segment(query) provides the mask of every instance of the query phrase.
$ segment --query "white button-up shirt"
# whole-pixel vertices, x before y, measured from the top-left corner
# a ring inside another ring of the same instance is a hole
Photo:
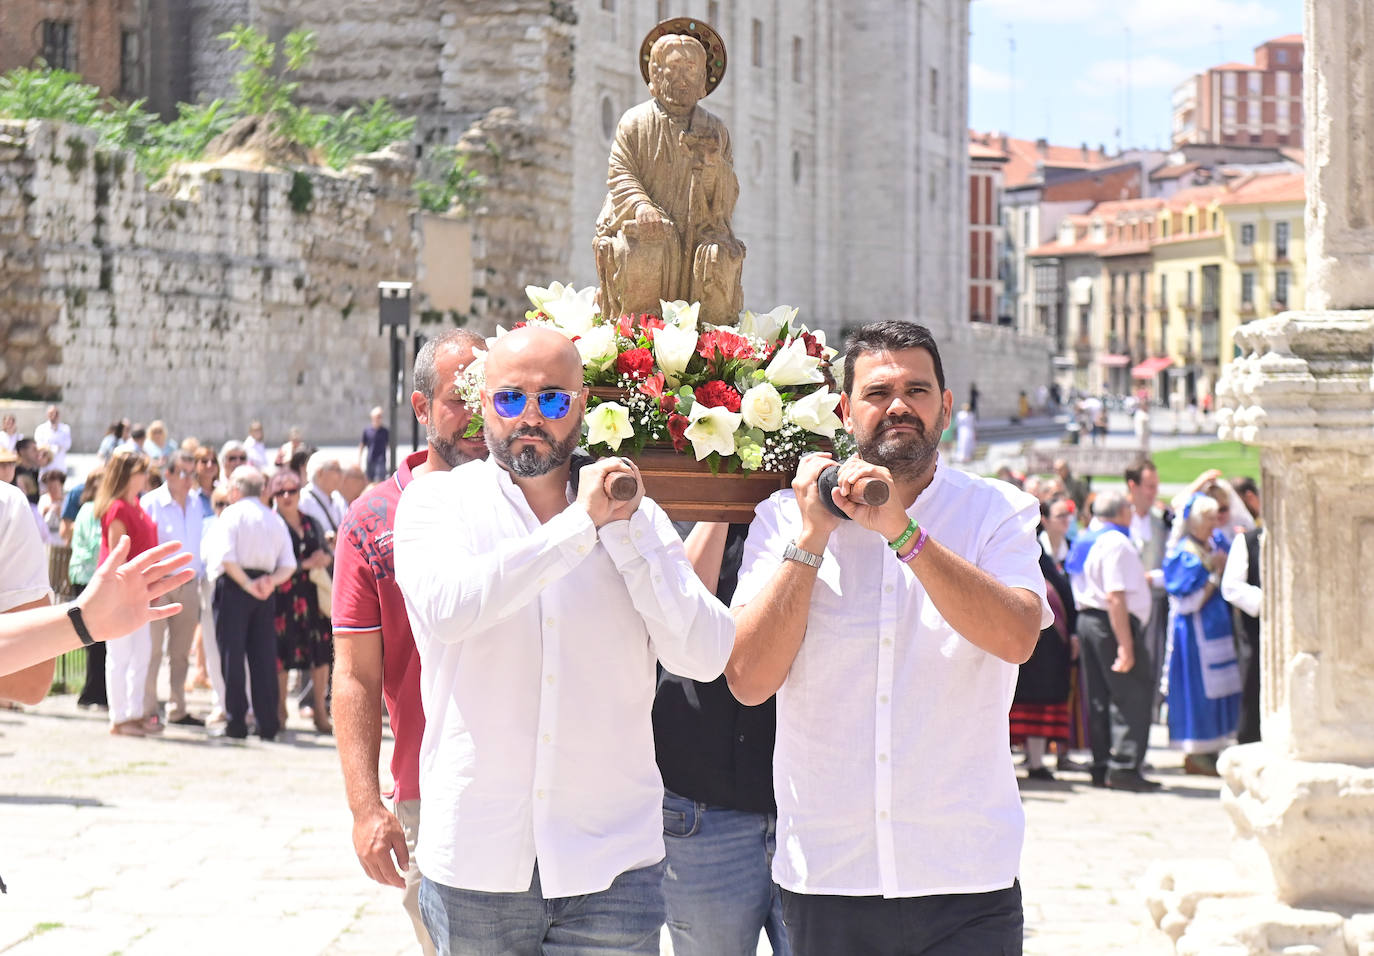
[[[47,468],[65,471],[67,454],[72,444],[71,428],[67,423],[59,421],[56,426],[44,419],[35,429],[33,437],[36,445],[52,449],[52,461]]]
[[[181,541],[183,551],[188,552],[194,557],[190,566],[196,571],[196,579],[203,578],[205,570],[201,557],[202,529],[204,518],[204,510],[197,491],[188,491],[184,508],[175,502],[168,487],[164,485],[143,495],[140,500],[141,507],[157,523],[159,544],[175,541]]]
[[[1024,821],[1008,743],[1008,719],[1018,668],[970,644],[944,620],[909,567],[896,560],[879,535],[846,521],[830,537],[812,594],[805,637],[777,697],[777,736],[773,767],[779,829],[772,876],[779,885],[798,893],[898,897],[983,892],[1010,887],[1018,874]],[[1038,562],[1038,502],[1006,483],[970,476],[940,464],[931,483],[908,511],[934,539],[1010,587],[1027,589],[1040,597],[1042,628],[1053,620]],[[791,490],[762,502],[749,531],[734,605],[753,600],[780,567],[784,548],[801,533],[801,515]]]
[[[283,567],[296,568],[296,561],[289,530],[283,518],[254,497],[247,497],[229,505],[211,525],[204,547],[205,566],[210,580],[214,581],[223,574],[225,561],[235,563],[245,570],[272,572]]]
[[[1143,625],[1151,616],[1152,599],[1147,576],[1142,560],[1132,540],[1123,528],[1123,534],[1110,530],[1104,531],[1093,543],[1081,573],[1069,575],[1075,600],[1080,609],[1108,610],[1108,596],[1113,592],[1124,591],[1127,611]],[[1095,517],[1089,526],[1090,532],[1106,527],[1107,523]]]
[[[648,498],[630,519],[595,528],[585,510],[575,504],[541,525],[507,472],[492,461],[474,461],[450,472],[425,474],[407,486],[396,512],[394,553],[397,582],[405,597],[421,661],[421,697],[427,719],[419,762],[424,807],[417,856],[422,873],[442,885],[488,892],[522,892],[529,888],[536,860],[545,897],[566,897],[603,891],[620,873],[662,860],[662,782],[655,761],[651,712],[656,683],[655,659],[676,674],[707,682],[720,675],[733,645],[734,623],[726,610],[699,582],[665,513]]]
[[[321,532],[326,534],[336,532],[346,513],[347,509],[341,495],[336,492],[327,494],[312,482],[304,484],[300,493],[300,510],[314,519],[320,526]]]

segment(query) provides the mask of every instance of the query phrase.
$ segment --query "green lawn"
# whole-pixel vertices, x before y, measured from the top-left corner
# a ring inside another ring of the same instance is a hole
[[[1212,468],[1219,469],[1226,478],[1245,474],[1258,481],[1260,477],[1259,452],[1257,448],[1237,442],[1215,442],[1209,444],[1185,447],[1157,452],[1151,456],[1157,467],[1160,480],[1164,484],[1189,483],[1201,473]]]

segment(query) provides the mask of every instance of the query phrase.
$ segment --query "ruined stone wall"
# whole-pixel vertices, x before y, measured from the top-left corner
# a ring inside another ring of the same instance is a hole
[[[138,420],[165,419],[175,435],[220,439],[241,436],[251,418],[262,418],[270,435],[298,423],[312,442],[351,440],[356,426],[385,395],[389,350],[376,325],[376,281],[413,278],[418,251],[409,198],[411,169],[405,158],[367,157],[341,177],[327,173],[253,172],[208,166],[186,170],[151,193],[128,155],[97,152],[94,135],[85,129],[48,123],[5,121],[0,130],[0,393],[28,391],[61,400],[78,448],[92,448],[110,420],[122,415]]]

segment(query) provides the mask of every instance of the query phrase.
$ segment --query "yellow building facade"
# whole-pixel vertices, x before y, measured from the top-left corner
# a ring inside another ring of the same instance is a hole
[[[1255,175],[1224,186],[1195,187],[1176,193],[1160,213],[1156,238],[1151,246],[1154,307],[1147,335],[1151,352],[1174,360],[1156,387],[1175,401],[1204,403],[1214,388],[1222,369],[1235,357],[1234,332],[1244,322],[1304,307],[1305,251],[1303,226],[1305,194],[1302,173]]]

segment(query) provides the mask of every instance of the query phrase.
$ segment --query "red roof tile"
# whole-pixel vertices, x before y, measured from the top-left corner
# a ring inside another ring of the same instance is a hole
[[[1305,177],[1303,173],[1282,173],[1255,176],[1243,181],[1220,200],[1222,205],[1234,205],[1259,203],[1304,202],[1306,198]]]
[[[1011,188],[1023,185],[1034,177],[1038,165],[1042,163],[1046,166],[1062,168],[1091,168],[1107,161],[1107,155],[1100,150],[1071,146],[1046,145],[1043,154],[1035,141],[1005,137],[1005,149],[1000,135],[969,130],[970,147],[976,145],[988,148],[1007,158],[1007,164],[1004,168],[1004,187]]]
[[[1150,179],[1154,181],[1177,179],[1201,167],[1202,163],[1196,162],[1186,163],[1161,167],[1150,174]]]

